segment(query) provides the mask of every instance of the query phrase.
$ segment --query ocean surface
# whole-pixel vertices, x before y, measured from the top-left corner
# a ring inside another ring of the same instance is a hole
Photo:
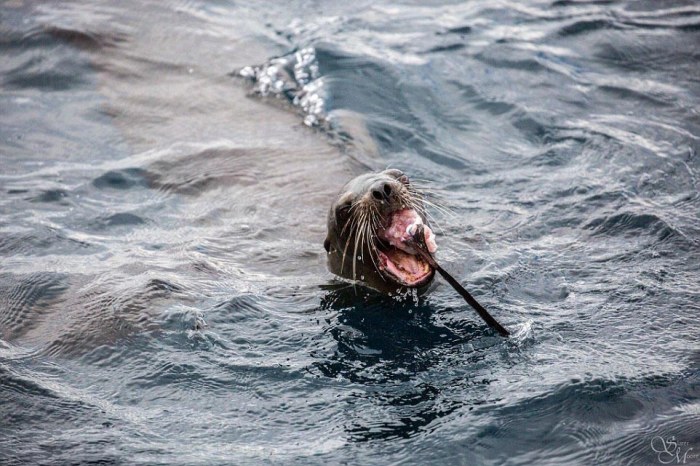
[[[0,465],[110,464],[177,465],[222,464],[616,465],[700,464],[700,4],[695,1],[301,1],[6,1],[0,10]],[[325,267],[325,213],[342,184],[359,173],[398,167],[429,191],[438,245],[437,259],[515,336],[499,338],[440,277],[426,294],[384,295],[334,277]]]

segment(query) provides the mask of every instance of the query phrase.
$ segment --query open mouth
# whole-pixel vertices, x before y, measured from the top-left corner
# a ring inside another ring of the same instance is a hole
[[[412,238],[417,224],[423,224],[423,220],[414,209],[400,209],[389,214],[385,227],[378,231],[379,268],[384,273],[389,275],[396,281],[407,287],[418,287],[428,282],[434,274],[433,268],[426,262],[416,255],[416,251],[406,242]],[[424,231],[426,244],[430,253],[434,253],[437,248],[432,230],[425,224]]]

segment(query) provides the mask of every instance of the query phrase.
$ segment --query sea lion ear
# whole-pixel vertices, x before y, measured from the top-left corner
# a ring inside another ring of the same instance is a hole
[[[327,237],[324,242],[324,249],[328,252],[330,252],[330,241],[328,237]]]

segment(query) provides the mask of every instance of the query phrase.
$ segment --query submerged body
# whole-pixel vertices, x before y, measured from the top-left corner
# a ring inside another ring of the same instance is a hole
[[[416,254],[409,242],[417,225],[424,225],[425,241],[432,253],[437,249],[434,236],[427,223],[421,194],[410,184],[408,177],[398,170],[391,169],[381,172],[361,175],[348,182],[341,190],[332,204],[328,214],[327,235],[324,246],[328,254],[329,269],[336,275],[361,282],[380,291],[392,292],[406,288],[420,288],[429,284],[435,275],[435,268]]]

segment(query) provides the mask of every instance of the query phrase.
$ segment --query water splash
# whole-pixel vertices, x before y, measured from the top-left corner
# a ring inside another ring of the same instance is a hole
[[[288,99],[290,103],[304,112],[304,124],[311,127],[324,124],[327,120],[327,115],[325,107],[325,94],[323,77],[320,75],[316,52],[313,47],[307,47],[296,51],[288,55],[274,58],[259,66],[247,66],[238,71],[238,75],[253,82],[253,92],[263,97],[272,96]]]
[[[526,343],[533,339],[534,339],[534,331],[532,327],[534,320],[530,319],[518,325],[509,340],[517,345],[521,345]]]

